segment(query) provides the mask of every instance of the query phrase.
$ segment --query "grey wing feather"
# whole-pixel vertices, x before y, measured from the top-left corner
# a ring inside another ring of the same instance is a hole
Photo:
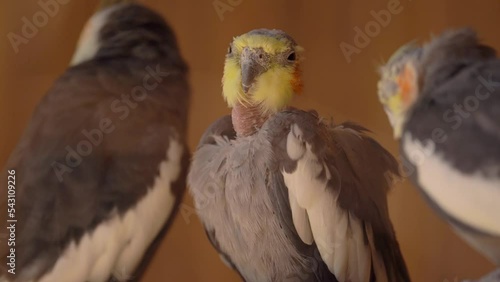
[[[367,130],[359,126],[353,126],[348,122],[332,128],[332,136],[337,145],[335,162],[334,164],[342,178],[341,187],[349,187],[354,189],[340,189],[339,202],[342,207],[348,210],[353,210],[354,214],[372,227],[375,247],[380,253],[385,265],[389,281],[410,281],[409,275],[394,232],[389,216],[386,195],[395,177],[399,177],[398,164],[391,154],[372,138],[363,133]],[[351,177],[342,177],[350,174]]]
[[[321,258],[321,256],[315,243],[307,243],[303,242],[297,233],[292,217],[292,211],[290,205],[287,187],[285,186],[282,174],[273,173],[268,175],[268,183],[267,187],[271,187],[274,189],[269,189],[270,196],[276,206],[275,208],[282,223],[282,231],[287,233],[287,238],[291,240],[302,256],[306,258],[306,263],[302,273],[298,274],[295,274],[293,278],[298,278],[302,282],[316,281],[329,282],[338,282],[337,277],[329,271],[327,266]]]
[[[34,112],[32,120],[6,165],[10,169],[16,169],[17,181],[17,216],[18,220],[16,249],[17,265],[20,270],[33,270],[26,276],[39,277],[51,268],[61,252],[70,241],[79,240],[84,232],[95,227],[109,216],[111,209],[115,209],[122,214],[142,196],[153,183],[158,171],[158,164],[163,160],[168,147],[168,140],[176,135],[184,145],[185,119],[189,97],[189,88],[183,74],[179,73],[168,78],[148,95],[147,99],[122,121],[110,105],[119,99],[121,93],[126,93],[143,81],[141,76],[138,81],[125,80],[127,66],[118,66],[122,73],[110,66],[106,71],[90,62],[71,69],[59,79]],[[105,135],[97,145],[92,146],[90,155],[82,156],[82,161],[73,166],[68,164],[68,147],[76,149],[80,141],[87,140],[81,131],[97,129],[103,119],[109,119],[114,128],[111,134]],[[57,175],[55,164],[68,167],[69,171]],[[174,187],[176,196],[182,195],[183,187]],[[175,109],[179,115],[167,109]],[[2,274],[6,270],[2,264]],[[107,80],[106,86],[100,83]],[[175,101],[177,105],[168,105]],[[179,95],[185,98],[174,98]]]
[[[277,148],[275,154],[280,167],[284,170],[285,181],[290,193],[294,194],[299,202],[299,207],[291,210],[298,211],[302,208],[307,211],[311,226],[295,226],[298,230],[311,227],[314,238],[320,249],[323,259],[339,280],[346,279],[349,275],[342,266],[346,257],[327,258],[324,253],[329,244],[347,245],[343,240],[352,240],[342,235],[337,239],[327,238],[336,235],[321,224],[316,223],[318,217],[326,217],[322,220],[331,221],[332,230],[342,228],[344,220],[359,220],[358,228],[364,233],[359,240],[366,246],[371,236],[374,251],[372,265],[378,260],[374,257],[379,256],[387,274],[379,274],[387,277],[388,281],[410,281],[409,276],[389,219],[386,196],[393,177],[397,175],[398,165],[394,158],[375,141],[365,134],[366,129],[353,123],[346,123],[336,126],[323,124],[316,114],[292,109],[279,114],[274,120],[271,128],[277,133],[273,145]],[[302,179],[314,178],[320,182],[327,181],[326,190],[317,189],[315,182],[307,183]],[[363,247],[358,244],[358,260],[365,256],[361,255]],[[334,202],[324,202],[332,192]],[[344,249],[330,245],[340,255]],[[296,170],[302,160],[305,161],[306,166]],[[311,176],[299,175],[311,169]],[[336,211],[334,201],[341,209]],[[347,227],[357,225],[352,221]],[[289,144],[297,142],[296,148]],[[358,261],[362,267],[366,265]],[[318,209],[324,210],[318,214]]]

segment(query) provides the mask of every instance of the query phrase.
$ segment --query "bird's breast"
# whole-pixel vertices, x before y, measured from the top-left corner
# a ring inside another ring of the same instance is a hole
[[[461,171],[457,168],[444,157],[442,152],[436,148],[432,140],[427,140],[425,145],[420,141],[412,137],[410,133],[405,133],[402,139],[402,146],[404,154],[411,164],[415,169],[415,179],[418,185],[429,198],[441,209],[448,215],[479,231],[491,234],[500,237],[500,205],[498,205],[500,198],[500,179],[493,176],[489,177],[480,171],[465,173]],[[471,148],[463,148],[463,150],[468,150]],[[457,154],[466,152],[457,152]]]
[[[248,140],[249,142],[235,143],[224,167],[220,172],[219,179],[223,181],[222,186],[215,189],[217,194],[210,197],[211,203],[204,206],[205,209],[199,212],[205,225],[214,229],[217,241],[221,248],[230,258],[247,281],[283,281],[295,273],[299,273],[305,263],[303,258],[291,240],[284,223],[278,215],[280,211],[271,197],[269,190],[278,188],[268,174],[279,173],[271,170],[270,147],[260,143],[256,140]]]

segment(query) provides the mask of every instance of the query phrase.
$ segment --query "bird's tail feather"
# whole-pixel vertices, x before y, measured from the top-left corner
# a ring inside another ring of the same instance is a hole
[[[410,276],[398,243],[395,237],[389,234],[385,234],[372,230],[371,227],[367,226],[368,239],[373,256],[372,265],[374,269],[375,281],[380,282],[380,281],[397,282],[411,282]],[[373,233],[379,233],[376,235]]]

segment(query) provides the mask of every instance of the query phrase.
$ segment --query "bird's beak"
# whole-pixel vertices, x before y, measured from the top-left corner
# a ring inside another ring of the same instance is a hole
[[[388,108],[385,111],[388,117],[390,123],[393,129],[393,136],[396,140],[400,139],[403,131],[403,127],[405,122],[406,116],[405,118],[406,113],[398,111],[394,112],[394,107],[392,110]]]
[[[242,53],[241,62],[241,85],[243,90],[246,95],[250,89],[253,85],[258,76],[263,73],[265,69],[262,65],[258,63],[257,58],[258,55],[253,52],[253,51],[249,49],[245,49]]]
[[[96,11],[99,11],[107,9],[109,7],[119,4],[130,3],[135,1],[131,0],[101,0],[99,5]]]

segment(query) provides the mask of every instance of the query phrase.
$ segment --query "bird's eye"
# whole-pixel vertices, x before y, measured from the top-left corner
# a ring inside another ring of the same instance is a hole
[[[232,54],[232,49],[231,44],[228,48],[228,49],[227,53],[230,54]]]
[[[288,61],[294,61],[296,60],[296,56],[295,52],[292,52],[292,54],[291,52],[287,58]]]
[[[399,65],[395,65],[392,67],[392,71],[394,75],[398,75],[400,74],[402,70],[402,66],[398,64]]]

